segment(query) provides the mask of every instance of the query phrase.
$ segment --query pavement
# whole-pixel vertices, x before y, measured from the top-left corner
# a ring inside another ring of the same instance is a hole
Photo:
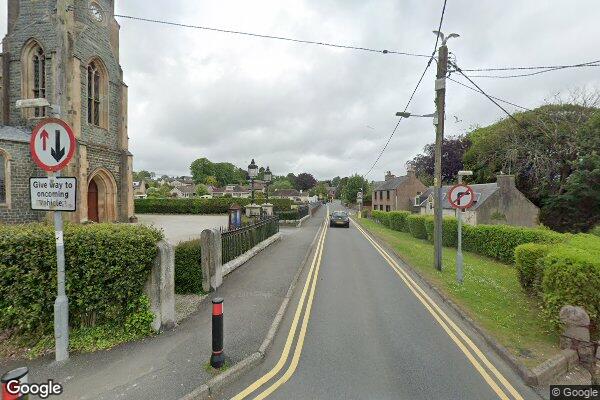
[[[136,214],[138,220],[138,224],[153,226],[162,229],[165,235],[165,239],[170,243],[175,245],[183,241],[200,238],[200,234],[204,229],[208,229],[222,227],[226,227],[228,223],[228,215],[192,215],[162,214]]]
[[[6,371],[26,364],[30,369],[29,382],[40,382],[51,379],[64,385],[65,392],[59,399],[112,399],[144,400],[148,399],[177,400],[215,376],[205,369],[211,353],[211,299],[218,296],[224,298],[225,355],[227,364],[233,365],[256,351],[264,339],[270,327],[293,278],[306,255],[323,219],[324,211],[320,210],[315,218],[310,219],[301,229],[291,228],[281,228],[282,239],[264,250],[225,278],[223,284],[217,291],[213,292],[201,303],[199,311],[192,315],[173,330],[141,341],[125,344],[107,351],[84,354],[72,354],[70,360],[62,365],[54,363],[51,356],[28,362],[0,363],[0,371]]]
[[[262,363],[219,393],[213,395],[213,399],[336,399],[453,399],[459,400],[510,399],[540,399],[539,395],[530,388],[472,331],[434,294],[419,285],[437,306],[441,313],[431,312],[417,297],[407,284],[352,222],[350,228],[328,228],[320,261],[316,261],[315,268],[305,268],[271,349]],[[441,319],[444,313],[475,347],[470,347],[454,327],[447,331],[434,315]],[[302,288],[310,282],[311,288],[305,298]],[[474,349],[480,352],[488,361],[486,365]],[[403,265],[399,259],[390,256],[397,264]],[[514,389],[511,393],[501,379]],[[337,204],[331,210],[343,208]]]

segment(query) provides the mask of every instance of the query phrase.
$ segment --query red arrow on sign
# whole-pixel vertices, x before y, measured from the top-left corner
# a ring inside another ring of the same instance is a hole
[[[42,143],[43,149],[45,152],[47,148],[47,144],[46,144],[49,137],[49,135],[47,131],[45,130],[44,129],[40,135],[41,139],[42,137]]]

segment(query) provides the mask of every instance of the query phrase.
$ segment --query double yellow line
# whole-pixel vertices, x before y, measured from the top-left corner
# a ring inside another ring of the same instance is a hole
[[[298,338],[290,364],[284,374],[268,387],[257,395],[254,399],[264,399],[289,380],[296,369],[301,355],[315,292],[328,225],[328,220],[325,219],[321,229],[317,247],[312,262],[292,323],[284,347],[283,351],[276,365],[268,372],[241,392],[235,396],[230,400],[242,400],[267,383],[279,373],[287,362],[293,342],[295,338],[298,325],[307,294],[306,308],[301,324]],[[328,211],[326,215],[330,215]]]
[[[497,369],[474,343],[432,299],[427,294],[393,258],[355,221],[354,225],[382,256],[411,291],[430,313],[452,340],[464,354],[470,362],[501,400],[523,400],[523,398],[510,383]],[[502,389],[498,383],[502,384]],[[492,376],[496,377],[496,381]]]

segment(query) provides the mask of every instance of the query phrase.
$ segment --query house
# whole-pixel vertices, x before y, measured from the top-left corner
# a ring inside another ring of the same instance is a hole
[[[251,198],[251,190],[245,187],[238,185],[226,185],[225,188],[215,188],[209,189],[213,197],[222,197],[228,195],[234,198]]]
[[[180,180],[178,180],[176,179],[169,182],[168,181],[169,186],[176,188],[184,186],[188,186],[192,184],[187,184]]]
[[[270,196],[271,198],[290,199],[296,202],[302,202],[301,198],[302,194],[298,190],[294,189],[276,189]]]
[[[428,189],[417,177],[414,170],[409,168],[407,175],[397,177],[389,171],[386,173],[384,181],[375,183],[372,198],[372,210],[389,211],[404,210],[409,211],[413,211],[414,200],[416,196],[420,195]]]
[[[195,185],[182,185],[184,186],[174,187],[170,192],[171,196],[177,198],[191,198],[196,196],[196,189]]]
[[[142,181],[134,181],[133,184],[133,191],[134,199],[142,199],[147,198],[147,187],[146,183],[143,179]]]
[[[475,200],[472,207],[462,211],[458,211],[451,206],[447,196],[450,186],[442,186],[442,203],[443,215],[450,215],[455,216],[457,212],[462,212],[462,220],[471,225],[482,224],[505,224],[519,226],[533,227],[538,225],[539,208],[530,201],[516,188],[514,175],[498,175],[496,183],[476,184],[469,185],[475,193]],[[415,206],[421,214],[434,214],[433,199],[433,188],[429,187],[424,193],[415,197]]]
[[[119,24],[114,16],[115,1],[73,1],[3,0],[2,11],[7,31],[2,43],[0,58],[0,69],[2,77],[0,84],[0,223],[22,223],[46,220],[50,215],[47,211],[33,211],[30,205],[29,178],[46,176],[30,156],[30,141],[32,129],[42,118],[51,117],[51,110],[47,107],[20,109],[16,107],[17,99],[45,98],[54,105],[57,87],[64,93],[60,106],[62,119],[70,125],[77,141],[77,149],[74,157],[63,170],[62,175],[77,178],[76,211],[62,214],[69,222],[126,222],[134,220],[132,164],[133,156],[129,150],[127,126],[127,86],[123,81],[123,69],[119,62]],[[64,64],[59,60],[61,52],[65,60]],[[59,41],[56,37],[63,37],[69,40]],[[63,68],[57,68],[60,62]]]

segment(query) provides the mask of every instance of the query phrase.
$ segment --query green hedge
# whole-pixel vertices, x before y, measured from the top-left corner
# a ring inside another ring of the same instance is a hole
[[[457,218],[449,216],[444,216],[442,226],[442,245],[448,247],[457,247],[457,242],[458,233]],[[425,218],[425,225],[427,233],[427,239],[433,243],[434,227],[434,215],[426,215]],[[465,225],[463,221],[463,229]]]
[[[174,199],[170,198],[160,199],[162,198],[135,199],[135,213],[182,214],[224,214],[228,212],[229,207],[233,204],[237,204],[243,207],[251,202],[251,199],[240,198],[221,197],[210,199]],[[289,199],[269,199],[269,202],[273,204],[275,211],[283,211],[290,210],[293,201]],[[265,199],[256,199],[257,204],[263,204]]]
[[[388,216],[390,228],[397,231],[401,231],[408,232],[407,217],[412,214],[407,211],[391,211]]]
[[[520,283],[524,290],[529,293],[537,296],[541,294],[541,284],[543,276],[544,268],[543,258],[547,255],[550,250],[550,246],[546,244],[532,243],[526,243],[516,247],[514,253],[515,265]]]
[[[565,305],[582,306],[588,313],[593,323],[597,323],[600,315],[600,254],[564,244],[562,245],[554,246],[543,260],[544,264],[544,273],[542,287],[545,310],[551,320],[557,324],[560,309]]]
[[[516,247],[522,244],[529,243],[546,243],[546,244],[563,242],[567,237],[563,234],[549,230],[534,228],[529,228],[506,225],[463,225],[463,246],[464,250],[469,251],[490,257],[506,263],[514,263],[514,252]]]
[[[280,221],[281,220],[298,220],[300,219],[298,210],[292,210],[288,211],[280,211],[276,213]]]
[[[196,239],[179,243],[175,248],[175,292],[179,294],[199,294],[203,293],[202,284],[201,251],[200,239]]]
[[[121,224],[100,224],[80,225],[66,224],[64,234],[66,269],[66,289],[69,300],[70,326],[75,327],[120,323],[128,318],[131,304],[139,302],[157,250],[156,243],[163,234],[149,227]],[[45,224],[13,225],[0,225],[0,330],[13,328],[26,332],[48,333],[53,330],[53,306],[56,294],[56,257],[54,231],[52,226]]]
[[[426,215],[412,214],[407,217],[407,222],[411,235],[416,238],[421,239],[427,239],[427,232],[425,224],[427,217]]]

